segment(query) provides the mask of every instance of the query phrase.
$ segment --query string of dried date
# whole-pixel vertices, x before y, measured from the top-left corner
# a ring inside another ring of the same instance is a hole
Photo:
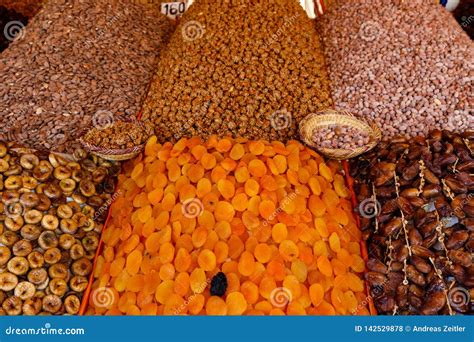
[[[474,132],[456,134],[445,131],[433,130],[426,138],[420,137],[409,140],[398,138],[382,144],[375,150],[361,157],[353,163],[351,172],[356,180],[356,191],[360,205],[361,224],[369,249],[369,257],[367,278],[376,308],[380,314],[439,314],[474,313],[471,299],[474,293],[474,265],[473,261],[474,241]]]

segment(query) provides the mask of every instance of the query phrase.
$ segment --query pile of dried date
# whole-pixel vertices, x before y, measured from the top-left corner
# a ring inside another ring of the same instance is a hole
[[[351,172],[356,180],[355,190],[358,195],[361,226],[368,244],[369,257],[367,278],[376,308],[380,314],[419,314],[428,315],[439,314],[474,313],[473,297],[474,281],[474,132],[456,134],[446,131],[434,130],[426,138],[418,137],[408,140],[401,138],[394,139],[389,143],[383,143],[375,150],[361,157],[353,163]]]
[[[53,154],[43,156],[13,145],[0,142],[0,315],[78,314],[82,296],[88,284],[88,276],[92,271],[93,263],[108,205],[111,203],[115,184],[115,177],[120,171],[120,166],[88,155],[82,150],[77,150],[72,161]]]

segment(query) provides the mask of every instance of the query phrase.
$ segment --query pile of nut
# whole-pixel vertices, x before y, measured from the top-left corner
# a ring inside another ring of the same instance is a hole
[[[120,170],[118,165],[90,157],[84,151],[76,150],[74,161],[69,161],[53,154],[43,157],[21,148],[16,148],[11,144],[0,143],[0,303],[0,314],[14,315],[61,314],[78,314],[82,295],[87,287],[106,212],[114,191],[114,178]]]
[[[473,314],[474,278],[474,132],[456,134],[445,131],[433,130],[427,138],[417,137],[409,140],[399,139],[383,144],[354,163],[352,170],[353,176],[358,179],[357,189],[363,234],[368,241],[369,255],[367,279],[379,314],[421,314],[425,315],[467,313]]]
[[[474,87],[473,77],[474,43],[456,22],[452,15],[435,1],[369,0],[340,0],[329,7],[329,11],[317,23],[323,42],[332,88],[332,95],[336,109],[343,109],[374,120],[383,131],[385,140],[400,135],[413,137],[419,134],[426,135],[431,129],[445,129],[460,132],[474,129],[473,97]]]
[[[313,137],[312,137],[314,144],[321,148],[352,150],[367,145],[370,141],[370,135],[366,132],[351,126],[341,125],[330,125],[323,128],[317,128],[313,130]]]
[[[278,140],[284,142],[296,136],[298,123],[307,115],[331,107],[329,83],[319,39],[310,20],[297,1],[291,0],[222,1],[204,0],[193,4],[185,14],[160,59],[155,80],[146,100],[143,118],[152,122],[161,141],[176,141],[182,137],[200,136],[204,138],[213,134],[254,139]]]
[[[87,132],[83,138],[85,144],[106,149],[124,149],[136,147],[144,144],[152,134],[153,130],[151,126],[138,121],[127,122],[121,121],[117,121],[112,125],[102,129],[98,128],[94,128]]]
[[[22,28],[27,25],[29,19],[13,10],[10,10],[3,6],[0,6],[0,53],[7,48],[10,43],[16,38]]]
[[[0,55],[0,140],[25,142],[30,147],[38,149],[72,153],[79,144],[78,140],[91,126],[102,127],[114,121],[116,116],[137,115],[140,110],[155,68],[160,49],[166,42],[174,27],[173,23],[155,10],[135,1],[121,0],[89,0],[75,1],[51,0],[46,3],[41,11],[35,16],[19,39]]]

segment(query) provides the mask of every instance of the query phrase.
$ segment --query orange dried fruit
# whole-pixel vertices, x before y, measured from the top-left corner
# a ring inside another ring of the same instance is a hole
[[[228,294],[226,300],[227,310],[227,314],[230,315],[242,315],[247,309],[247,303],[246,299],[242,293],[238,292],[233,292]]]
[[[201,268],[196,268],[191,272],[190,277],[190,286],[191,290],[195,293],[203,293],[207,285],[206,276],[205,271]]]
[[[199,254],[198,259],[198,265],[205,271],[211,271],[215,269],[216,265],[216,257],[213,251],[207,249],[203,249]]]
[[[259,289],[257,285],[254,282],[250,281],[246,281],[241,285],[240,289],[245,299],[248,304],[254,304],[258,301],[259,295]]]
[[[204,153],[201,158],[200,161],[205,170],[209,170],[213,169],[216,165],[217,161],[214,155],[208,153]]]
[[[248,165],[248,169],[250,173],[253,177],[261,178],[262,177],[266,174],[267,170],[267,168],[264,162],[258,159],[254,159],[250,161]]]
[[[257,195],[259,192],[260,186],[258,182],[256,180],[252,179],[248,179],[245,184],[245,192],[248,196],[252,197]]]
[[[156,289],[155,296],[156,301],[161,304],[165,304],[167,300],[173,293],[174,285],[174,281],[172,280],[166,280],[161,282]]]
[[[275,214],[276,207],[274,203],[272,201],[268,200],[264,200],[260,202],[259,207],[259,212],[262,217],[267,220],[270,219],[271,216]]]
[[[244,193],[238,193],[240,194],[236,194],[232,199],[232,204],[235,209],[236,210],[240,212],[245,211],[248,207],[248,196]]]
[[[257,260],[261,263],[266,263],[271,260],[272,255],[272,251],[271,247],[264,243],[258,243],[254,250],[254,255]]]
[[[240,256],[239,262],[238,265],[238,270],[241,275],[245,276],[249,276],[254,272],[255,268],[255,260],[253,254],[247,251],[244,251]]]
[[[227,152],[232,148],[232,141],[229,139],[223,139],[219,140],[216,147],[215,148],[218,152],[222,153]]]
[[[329,244],[332,251],[336,252],[336,253],[340,251],[341,247],[341,245],[339,237],[337,234],[338,233],[333,232],[329,237]]]
[[[312,304],[316,307],[318,307],[322,302],[323,301],[325,292],[323,287],[319,284],[312,284],[309,289],[309,293],[311,300]]]
[[[224,199],[228,200],[232,198],[233,197],[235,193],[235,189],[234,184],[230,181],[226,179],[220,179],[217,184],[217,188]]]
[[[173,261],[174,257],[175,249],[172,243],[168,242],[164,243],[160,246],[158,255],[161,263],[169,263]]]
[[[285,260],[290,262],[294,260],[298,257],[299,253],[299,249],[298,248],[294,242],[290,240],[285,240],[280,243],[279,248],[280,254],[283,258]]]
[[[209,179],[205,178],[201,178],[197,183],[196,190],[196,195],[198,198],[202,198],[206,195],[210,193],[212,190],[212,184]]]
[[[265,150],[265,144],[264,142],[259,140],[260,141],[253,141],[249,142],[248,147],[250,153],[256,156],[263,154]]]
[[[187,272],[191,265],[192,259],[188,251],[184,248],[181,248],[177,251],[176,256],[174,262],[175,263],[175,267],[178,272]]]
[[[277,168],[279,174],[283,174],[286,172],[287,168],[287,160],[284,156],[280,155],[278,155],[272,158]]]
[[[126,264],[126,268],[127,272],[131,275],[137,274],[142,262],[142,253],[137,250],[133,250],[127,257]]]
[[[156,232],[158,233],[153,233],[149,236],[148,237],[145,242],[145,247],[148,253],[153,254],[157,253],[158,249],[159,251],[160,243],[159,245],[160,237],[160,233]]]
[[[314,216],[318,217],[322,217],[326,212],[326,206],[319,196],[313,195],[311,195],[308,200],[308,207]]]
[[[250,174],[247,168],[245,167],[239,167],[235,170],[234,174],[235,178],[238,183],[244,183],[250,178]]]
[[[320,272],[324,275],[328,277],[331,277],[333,274],[332,266],[327,256],[326,255],[322,255],[318,257],[317,261],[317,265]]]
[[[190,314],[193,315],[198,315],[203,310],[205,303],[205,297],[201,294],[194,294],[188,301],[187,307]]]
[[[324,162],[319,164],[319,174],[323,177],[329,182],[332,182],[333,180],[333,175],[331,170]]]
[[[232,229],[230,223],[226,221],[219,221],[215,226],[214,230],[216,233],[219,239],[224,240],[224,241],[228,239],[232,233]]]
[[[281,242],[287,238],[288,234],[287,226],[283,223],[278,223],[274,225],[272,229],[272,238],[276,243],[280,243]]]
[[[225,301],[219,297],[215,296],[211,296],[207,301],[206,306],[206,314],[209,315],[214,316],[218,316],[227,315],[228,311],[227,306]]]
[[[234,216],[235,215],[235,211],[231,203],[224,201],[219,201],[216,205],[214,215],[216,220],[219,221],[225,221],[230,222]]]
[[[230,158],[234,159],[232,160],[237,160],[241,159],[244,155],[245,153],[245,149],[243,145],[239,144],[235,144],[232,148],[229,154]]]

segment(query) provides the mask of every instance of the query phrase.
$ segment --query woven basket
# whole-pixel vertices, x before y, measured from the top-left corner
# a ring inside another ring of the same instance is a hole
[[[381,131],[375,123],[359,119],[347,112],[329,109],[318,113],[308,115],[300,122],[299,129],[299,133],[302,140],[305,144],[331,159],[341,160],[353,158],[369,151],[375,147],[380,142],[382,135]],[[314,144],[312,140],[313,131],[318,128],[323,128],[331,125],[342,125],[352,127],[367,133],[369,135],[370,139],[369,143],[365,146],[354,149],[336,149],[322,148]]]
[[[113,161],[123,161],[131,159],[135,157],[143,151],[145,144],[142,144],[131,148],[123,149],[109,149],[92,145],[80,139],[82,146],[89,152],[96,155],[101,158],[106,160]]]

